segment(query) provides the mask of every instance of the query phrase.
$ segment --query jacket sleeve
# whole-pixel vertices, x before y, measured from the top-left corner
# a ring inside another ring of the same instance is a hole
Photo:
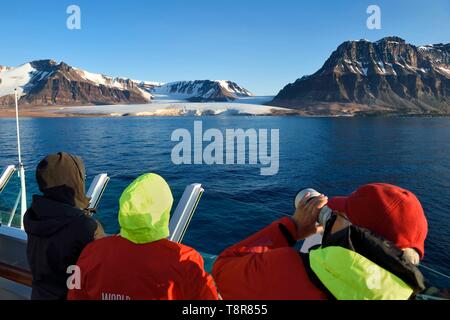
[[[296,231],[296,227],[293,221],[288,217],[286,217],[274,222],[270,225],[262,230],[235,245],[232,246],[227,249],[221,254],[216,262],[227,257],[239,257],[255,253],[261,253],[266,252],[272,249],[291,246],[295,245]]]
[[[77,237],[78,243],[78,250],[80,254],[87,245],[94,241],[98,228],[98,223],[92,218],[85,216],[80,218],[78,225],[74,226],[74,232],[76,232],[75,237]]]
[[[188,281],[185,290],[186,294],[185,295],[187,299],[192,300],[218,300],[219,297],[215,283],[211,275],[207,273],[204,269],[204,262],[202,257],[197,251],[193,250],[190,254],[188,262],[188,273],[190,276],[190,281]]]
[[[78,246],[75,250],[79,253],[76,257],[76,266],[78,267],[77,272],[79,272],[80,279],[79,282],[80,288],[74,289],[68,291],[67,300],[88,300],[89,298],[86,292],[87,276],[91,263],[90,259],[91,253],[91,248],[90,244],[95,240],[95,236],[97,232],[98,228],[98,222],[92,218],[84,216],[80,219],[78,227],[77,225],[75,229],[78,233],[77,236],[76,234]]]
[[[276,265],[282,263],[287,251],[291,254],[291,247],[295,242],[296,226],[290,218],[286,217],[277,221],[260,231],[239,243],[228,248],[219,256],[214,265],[212,274],[217,284],[220,293],[224,299],[259,299],[260,293],[267,289],[265,283],[270,283],[270,279],[274,276],[273,272]]]

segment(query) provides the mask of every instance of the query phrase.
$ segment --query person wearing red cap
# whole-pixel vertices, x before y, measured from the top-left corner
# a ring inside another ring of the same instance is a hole
[[[404,189],[388,184],[375,183],[363,186],[347,197],[336,197],[329,200],[325,195],[312,198],[307,194],[299,204],[293,216],[280,219],[257,233],[224,251],[215,262],[212,273],[223,299],[253,299],[298,300],[341,299],[345,300],[358,299],[410,299],[424,289],[424,279],[417,267],[418,261],[424,257],[424,243],[427,233],[427,221],[420,203],[414,194]],[[293,247],[297,242],[320,232],[324,232],[322,244],[312,248],[305,254],[299,252]],[[317,221],[320,212],[326,206],[331,209],[332,213],[324,226],[318,226]]]

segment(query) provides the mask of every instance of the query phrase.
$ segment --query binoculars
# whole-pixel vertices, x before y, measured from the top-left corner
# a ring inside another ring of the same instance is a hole
[[[298,208],[298,206],[301,200],[310,192],[310,196],[307,202],[308,202],[317,197],[321,195],[321,193],[320,193],[314,189],[310,188],[300,190],[297,194],[294,201],[295,208]],[[331,216],[333,211],[327,206],[324,206],[321,210],[318,216],[317,223],[321,225],[322,226],[326,226],[327,223]]]

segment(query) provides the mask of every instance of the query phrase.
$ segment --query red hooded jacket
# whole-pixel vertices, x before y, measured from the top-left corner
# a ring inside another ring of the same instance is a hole
[[[249,299],[262,300],[301,300],[305,299],[316,300],[322,300],[327,299],[327,295],[316,287],[311,281],[299,253],[290,245],[287,238],[280,229],[280,223],[284,228],[294,238],[296,234],[296,226],[290,218],[283,218],[243,241],[225,250],[218,258],[214,265],[212,273],[223,299],[234,300],[245,300]]]
[[[200,254],[192,248],[165,239],[145,244],[135,244],[128,240],[119,236],[111,236],[94,242],[87,246],[81,255],[77,263],[81,273],[81,288],[77,290],[69,290],[68,300],[148,300],[152,299],[165,300],[215,300],[219,298],[213,279],[203,268],[203,260]]]

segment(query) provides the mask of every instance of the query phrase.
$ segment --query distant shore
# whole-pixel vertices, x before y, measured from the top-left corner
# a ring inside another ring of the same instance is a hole
[[[27,106],[19,106],[20,117],[46,118],[85,117],[116,117],[135,116],[139,117],[152,116],[171,116],[175,117],[182,116],[217,116],[222,115],[245,116],[268,116],[291,115],[299,115],[298,111],[290,109],[263,105],[240,103],[196,103],[180,102],[175,102],[153,103],[147,104],[125,105],[68,106],[35,107]],[[15,107],[0,107],[0,118],[15,118]]]
[[[317,118],[349,118],[372,117],[450,117],[450,114],[404,114],[382,113],[366,114],[362,113],[358,114],[311,114],[311,112],[305,112],[300,110],[262,106],[267,109],[262,112],[255,112],[254,106],[249,110],[245,107],[235,108],[231,108],[222,113],[213,113],[218,111],[220,107],[206,107],[198,114],[199,110],[191,109],[185,114],[180,108],[172,108],[168,107],[159,109],[152,108],[150,111],[137,110],[133,110],[134,106],[140,108],[144,105],[119,105],[115,106],[112,105],[108,106],[61,107],[20,107],[19,112],[19,117],[38,118],[106,118],[129,117],[155,117],[208,116],[230,115],[233,116],[295,116]],[[11,107],[0,107],[0,119],[15,118],[15,108]]]
[[[69,113],[63,113],[59,112],[61,108],[47,107],[27,107],[23,108],[20,108],[19,113],[19,117],[42,118],[56,118],[79,117],[110,117],[110,115],[102,114],[84,114],[78,113],[80,114],[73,113],[67,112]],[[15,108],[5,108],[1,107],[0,110],[0,118],[15,118],[16,114],[15,112]]]

